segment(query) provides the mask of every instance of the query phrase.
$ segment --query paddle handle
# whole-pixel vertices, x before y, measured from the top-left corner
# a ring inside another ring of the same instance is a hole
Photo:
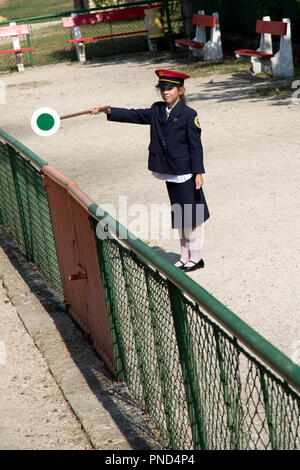
[[[77,116],[88,114],[90,114],[90,109],[88,110],[82,111],[65,115],[61,116],[60,115],[60,120],[61,120]],[[105,110],[109,108],[109,106],[104,106],[99,108],[99,112],[105,111]]]
[[[91,113],[90,112],[90,110],[86,110],[84,111],[78,112],[65,115],[61,116],[60,117],[61,120],[77,116],[87,114]]]

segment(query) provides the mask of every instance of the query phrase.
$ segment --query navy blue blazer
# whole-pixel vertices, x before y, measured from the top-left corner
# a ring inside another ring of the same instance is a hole
[[[107,115],[108,120],[113,121],[140,124],[146,124],[150,125],[150,137],[148,169],[155,172],[177,175],[192,173],[205,173],[203,162],[203,150],[201,140],[201,130],[196,111],[189,107],[181,100],[172,109],[168,119],[166,117],[166,102],[155,102],[150,109],[130,109],[111,107],[111,114]]]

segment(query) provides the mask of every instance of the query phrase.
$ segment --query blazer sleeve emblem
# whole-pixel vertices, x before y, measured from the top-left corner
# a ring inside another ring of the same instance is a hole
[[[194,120],[194,124],[195,124],[197,128],[201,129],[200,123],[197,115]]]

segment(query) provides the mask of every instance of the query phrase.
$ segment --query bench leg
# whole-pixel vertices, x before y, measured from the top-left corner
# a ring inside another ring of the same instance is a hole
[[[86,61],[85,49],[85,45],[83,42],[79,42],[77,43],[76,44],[76,50],[78,61],[82,62],[80,63],[85,63]],[[73,28],[73,34],[75,39],[82,39],[80,27],[78,26]],[[72,13],[71,17],[76,17],[77,15],[77,13]]]
[[[271,66],[270,61],[269,59],[263,60],[256,57],[251,57],[251,61],[252,67],[254,74],[257,74],[271,71]]]
[[[16,60],[18,71],[20,72],[24,71],[24,66],[23,62],[22,53],[20,52],[18,52],[14,55],[16,55]]]
[[[216,26],[213,28],[211,28],[210,40],[206,43],[204,50],[204,58],[203,56],[204,61],[215,60],[219,60],[223,58],[221,35],[219,23],[219,16],[218,12],[213,12],[212,15],[217,17],[216,18]]]
[[[24,65],[22,59],[22,53],[20,52],[16,52],[18,53],[15,53],[18,71],[24,71]],[[15,49],[19,49],[21,48],[19,38],[18,36],[14,36],[12,37],[13,47]],[[15,26],[16,24],[16,22],[9,22],[10,26]]]
[[[83,42],[80,42],[76,44],[76,48],[78,60],[82,63],[85,63],[86,61],[85,46]]]
[[[286,56],[280,51],[271,59],[272,69],[272,75],[275,77],[290,77],[294,76],[293,56]]]
[[[193,59],[192,58],[196,59],[203,60],[204,54],[204,48],[195,48],[189,47],[189,59]]]
[[[280,43],[280,48],[278,52],[271,59],[272,73],[274,77],[290,77],[294,75],[293,53],[292,49],[291,34],[291,30],[290,19],[286,18],[281,21],[288,23],[287,24],[287,32],[286,36],[281,36]]]

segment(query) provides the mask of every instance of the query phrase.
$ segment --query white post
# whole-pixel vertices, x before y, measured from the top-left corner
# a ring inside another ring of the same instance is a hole
[[[84,43],[82,42],[76,42],[76,49],[77,57],[80,62],[84,63],[86,62],[85,47]],[[82,36],[81,35],[80,27],[78,26],[73,28],[74,34],[74,39],[81,39]],[[73,14],[70,16],[74,17],[79,16],[75,13],[71,13]]]
[[[219,20],[219,16],[218,12],[215,12],[211,15],[216,17],[216,24],[214,28],[211,28],[210,41],[207,42],[204,49],[204,55],[203,59],[208,61],[211,60],[218,60],[223,58],[222,47],[220,27]]]
[[[271,70],[271,64],[270,60],[266,59],[266,60],[259,59],[256,57],[251,57],[251,60],[253,71],[256,74],[269,71]],[[270,54],[274,53],[273,52],[272,43],[272,35],[270,34],[261,34],[260,42],[260,46],[257,50],[257,51],[264,52]],[[270,21],[270,16],[264,16],[266,17],[262,17],[263,21]]]
[[[147,33],[147,37],[148,47],[150,52],[154,52],[154,50],[152,42],[149,36],[149,28],[146,14],[144,18],[145,26],[145,27],[148,32]],[[156,49],[157,51],[157,48]]]
[[[194,39],[194,41],[201,42],[205,44],[207,42],[206,39],[206,28],[203,26],[196,26],[196,31]],[[190,53],[192,57],[203,57],[203,48],[202,48],[199,50],[193,49],[192,47],[188,49],[190,49]],[[205,11],[203,10],[199,10],[197,13],[200,15],[205,15]]]
[[[194,40],[194,41],[206,43],[206,28],[203,26],[196,26],[196,34]],[[197,13],[200,15],[205,15],[205,13],[202,9],[200,12],[200,9]]]
[[[24,65],[22,59],[22,53],[20,52],[16,52],[16,59],[18,71],[24,71]],[[18,36],[13,36],[15,37],[12,37],[13,44],[13,48],[16,50],[21,48],[20,43]],[[11,22],[10,24],[11,26],[15,26],[16,24],[16,22]]]
[[[274,56],[271,60],[272,74],[276,77],[287,77],[294,76],[294,71],[293,56],[291,36],[291,26],[290,19],[285,18],[281,21],[287,23],[287,32],[285,36],[281,36],[280,41],[280,48],[278,52]]]

